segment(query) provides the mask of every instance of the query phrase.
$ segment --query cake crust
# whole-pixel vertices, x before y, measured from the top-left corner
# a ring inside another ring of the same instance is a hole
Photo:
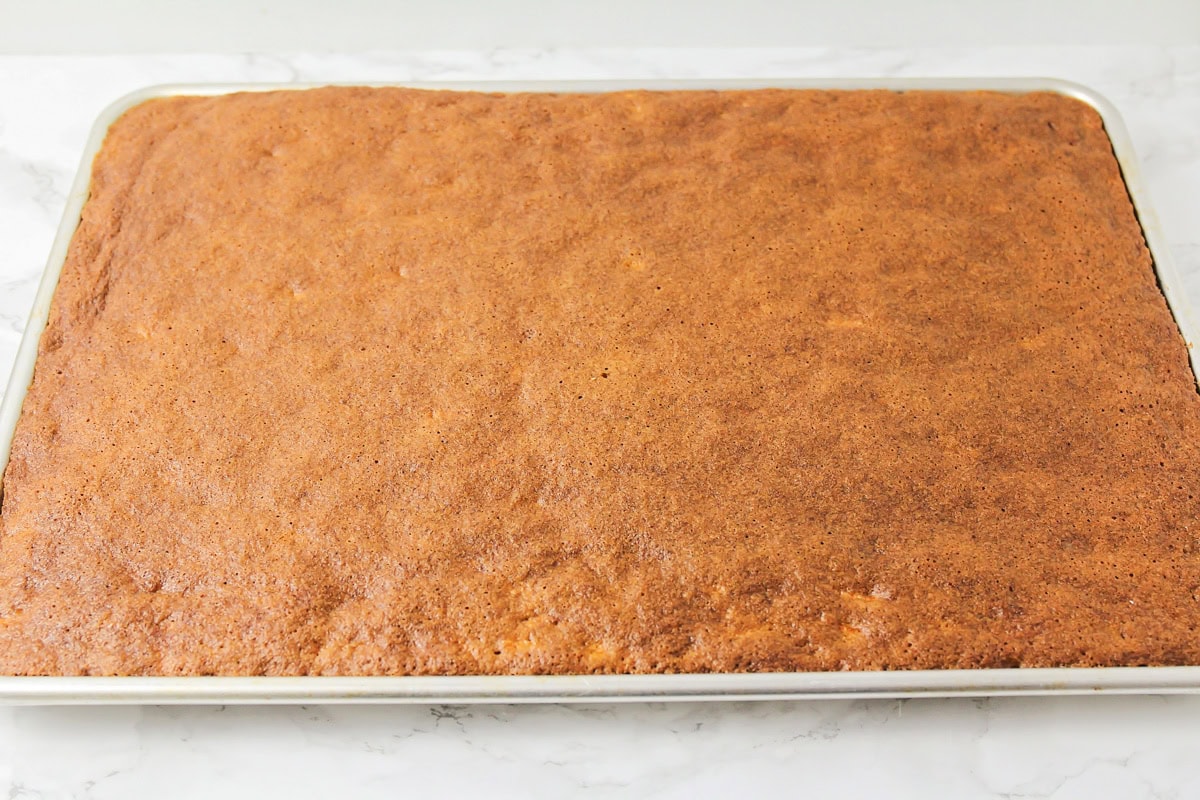
[[[761,91],[509,95],[346,88],[153,99],[115,122],[94,164],[91,192],[64,266],[5,474],[0,531],[0,673],[66,675],[521,674],[1200,664],[1200,396],[1098,114],[1080,102],[1049,93]]]

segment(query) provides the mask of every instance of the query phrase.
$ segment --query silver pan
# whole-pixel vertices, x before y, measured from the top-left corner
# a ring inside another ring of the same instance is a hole
[[[1002,669],[795,673],[566,676],[240,677],[0,677],[0,704],[106,704],[133,703],[177,704],[356,703],[394,702],[417,703],[804,699],[942,696],[1200,693],[1200,666],[1175,667]],[[1085,87],[1055,79],[823,79],[819,80],[635,81],[414,82],[401,85],[419,88],[496,91],[597,92],[621,90],[792,88],[1032,92],[1048,91],[1079,99],[1095,108],[1102,117],[1148,245],[1160,285],[1188,347],[1194,374],[1197,370],[1195,317],[1174,267],[1123,122],[1112,104]],[[91,164],[110,125],[128,108],[155,97],[311,88],[295,84],[157,86],[126,96],[107,108],[94,125],[68,200],[0,408],[0,474],[6,465],[21,405],[32,378],[39,340],[48,318],[52,296],[88,192]]]

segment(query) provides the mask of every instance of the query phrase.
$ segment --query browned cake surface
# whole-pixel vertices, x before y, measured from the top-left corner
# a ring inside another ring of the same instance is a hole
[[[92,192],[70,250],[8,467],[0,537],[0,672],[27,674],[571,673],[1200,663],[1200,400],[1098,115],[1062,96],[869,92],[629,93],[601,96],[486,95],[344,89],[156,100],[129,111],[113,128],[95,165]]]

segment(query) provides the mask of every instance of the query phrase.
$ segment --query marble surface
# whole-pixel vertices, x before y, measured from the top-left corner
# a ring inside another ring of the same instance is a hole
[[[0,790],[10,798],[317,796],[490,795],[502,797],[623,796],[672,797],[777,796],[1015,798],[1200,798],[1200,702],[1200,697],[1111,697],[545,706],[0,708]],[[338,55],[0,57],[0,373],[8,372],[90,123],[103,107],[126,92],[157,83],[264,81],[384,81],[409,79],[889,76],[1053,76],[1081,82],[1109,97],[1125,117],[1165,236],[1194,308],[1200,302],[1200,47],[1017,47],[980,49],[512,51]]]

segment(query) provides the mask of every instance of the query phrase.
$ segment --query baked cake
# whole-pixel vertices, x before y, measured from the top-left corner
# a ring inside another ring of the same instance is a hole
[[[67,257],[6,471],[0,535],[0,671],[8,674],[337,675],[766,671],[1200,663],[1200,396],[1099,116],[1084,103],[1054,94],[778,90],[509,95],[346,87],[149,100],[115,122],[94,164],[91,192]]]

